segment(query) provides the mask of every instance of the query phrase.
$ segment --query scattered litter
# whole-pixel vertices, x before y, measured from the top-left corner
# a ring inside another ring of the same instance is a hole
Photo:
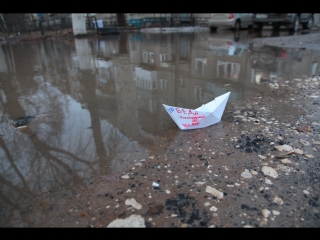
[[[161,186],[157,183],[155,182],[154,182],[153,181],[152,186],[157,187]]]

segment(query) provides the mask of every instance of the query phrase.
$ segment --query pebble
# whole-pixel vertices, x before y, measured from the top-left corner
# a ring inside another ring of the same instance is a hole
[[[309,146],[309,142],[302,139],[299,140],[299,141],[302,145],[307,146]]]
[[[206,192],[211,194],[219,199],[223,199],[223,193],[217,190],[216,189],[209,186],[207,186],[205,192],[206,190]]]
[[[132,199],[128,199],[125,201],[125,205],[130,205],[134,208],[137,209],[141,209],[142,207],[142,205],[137,202],[136,201],[134,198],[130,198]]]
[[[266,175],[274,178],[277,178],[278,176],[277,171],[272,168],[267,166],[263,166],[262,168],[262,172]]]
[[[309,158],[314,158],[314,156],[310,154],[306,154],[305,156],[307,156]]]
[[[199,186],[204,184],[206,182],[196,182],[195,184]]]
[[[279,215],[281,213],[279,211],[273,210],[272,209],[272,213],[275,215]]]
[[[282,162],[280,163],[287,164],[291,164],[292,163],[291,160],[290,160],[286,158],[279,160]]]
[[[217,211],[217,208],[215,206],[211,206],[213,207],[210,207],[210,211]]]
[[[320,145],[320,141],[315,141],[311,143],[314,145]]]
[[[279,146],[275,146],[275,148],[282,152],[283,151],[284,151],[288,152],[293,150],[293,148],[291,146],[287,145],[281,145]]]
[[[170,190],[166,190],[166,193],[169,194],[170,194]]]
[[[263,160],[264,159],[266,159],[266,157],[261,155],[258,155],[259,158]]]
[[[308,195],[310,193],[306,190],[303,190],[304,193]]]
[[[252,178],[252,174],[250,173],[248,169],[245,169],[245,171],[241,173],[241,177],[244,178]]]
[[[287,173],[291,172],[291,168],[287,166],[285,166],[281,164],[277,165],[277,167],[278,169]]]
[[[133,214],[127,218],[123,219],[116,219],[107,225],[107,228],[117,228],[115,227],[122,228],[128,228],[133,227],[144,228],[146,227],[144,218],[142,216]]]
[[[249,225],[244,225],[243,228],[253,228],[253,226]]]
[[[257,171],[251,170],[251,174],[256,175],[259,173]]]
[[[267,209],[262,209],[262,213],[265,218],[269,218],[267,217],[269,216],[271,212]]]
[[[212,205],[208,202],[204,203],[204,206],[208,206]]]
[[[127,174],[126,175],[122,175],[121,178],[126,179],[130,178],[129,177]]]
[[[303,154],[303,150],[299,149],[294,149],[294,153],[302,155]]]
[[[266,178],[265,181],[266,184],[268,184],[272,185],[274,183],[270,182],[272,181]]]
[[[278,203],[276,204],[282,205],[283,204],[283,200],[279,197],[276,196],[273,200],[273,202]]]

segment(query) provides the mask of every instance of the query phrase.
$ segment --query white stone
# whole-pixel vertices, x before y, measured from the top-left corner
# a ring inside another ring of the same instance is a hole
[[[252,178],[252,174],[250,173],[248,169],[245,169],[245,171],[241,173],[241,177],[244,178]]]
[[[304,193],[308,195],[310,193],[306,190],[303,190]]]
[[[166,193],[169,194],[170,194],[170,190],[166,190]]]
[[[303,150],[296,148],[298,149],[294,149],[294,153],[302,155],[304,153]]]
[[[280,163],[287,164],[291,164],[292,163],[291,160],[290,160],[286,158],[279,160],[282,162]]]
[[[272,213],[275,215],[279,215],[281,213],[279,211],[273,210],[272,209]]]
[[[314,158],[314,156],[310,154],[307,154],[305,155],[309,158]]]
[[[126,205],[130,205],[134,208],[137,209],[141,209],[142,207],[142,205],[137,202],[136,201],[134,198],[130,198],[132,199],[126,199],[125,204]]]
[[[288,152],[293,150],[291,146],[287,145],[282,145],[278,146],[275,146],[275,148],[282,152],[283,151],[284,151]]]
[[[299,141],[302,145],[307,146],[309,146],[309,142],[302,139],[299,140]]]
[[[277,197],[274,197],[273,202],[278,203],[276,204],[282,205],[283,204],[283,200],[279,197],[275,196]]]
[[[281,164],[277,165],[277,168],[282,171],[287,173],[291,172],[291,168],[287,166],[285,166]]]
[[[204,206],[208,206],[212,205],[208,202],[204,203]]]
[[[315,141],[311,143],[314,145],[320,145],[320,141]]]
[[[257,171],[251,170],[251,174],[256,175],[259,173]]]
[[[213,207],[210,207],[210,211],[217,211],[217,208],[215,206],[211,206]]]
[[[206,182],[196,182],[195,184],[199,186],[204,184]]]
[[[261,155],[258,155],[259,158],[263,160],[264,159],[266,159],[266,157]]]
[[[139,215],[136,215],[134,214],[125,219],[116,219],[110,223],[108,224],[107,228],[128,228],[133,227],[140,228],[144,228],[146,227],[144,218]]]
[[[121,178],[126,179],[130,178],[129,177],[127,174],[126,175],[122,175]]]
[[[262,168],[262,172],[266,175],[274,178],[277,178],[278,176],[277,172],[272,168],[267,166],[263,166]]]
[[[209,186],[207,186],[205,192],[206,190],[206,192],[211,194],[219,199],[223,199],[223,193],[217,190],[216,189]]]
[[[262,209],[262,213],[265,218],[269,218],[267,217],[269,216],[271,212],[267,209]]]
[[[266,178],[265,181],[266,184],[268,184],[272,185],[274,183],[270,182],[272,181]]]

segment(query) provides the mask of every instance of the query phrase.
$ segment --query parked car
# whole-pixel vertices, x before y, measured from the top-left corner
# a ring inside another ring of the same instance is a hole
[[[294,32],[298,31],[300,23],[301,24],[302,24],[303,29],[311,29],[313,25],[314,20],[313,13],[254,13],[252,17],[253,26],[254,30],[262,31],[263,26],[268,25],[272,25],[274,30],[278,30],[281,26],[286,26],[289,30]]]
[[[248,27],[252,26],[252,13],[211,13],[210,15],[209,13],[209,18],[208,23],[211,30],[211,31],[215,31],[218,27],[227,27],[235,29],[233,30],[238,30],[243,27]]]

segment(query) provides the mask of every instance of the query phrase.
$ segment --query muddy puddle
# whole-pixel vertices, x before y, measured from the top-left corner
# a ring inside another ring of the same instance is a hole
[[[1,112],[0,129],[1,161],[0,176],[1,226],[32,226],[32,222],[23,217],[29,210],[20,206],[29,202],[37,202],[40,195],[44,193],[61,191],[65,192],[65,198],[75,190],[89,185],[98,179],[118,179],[126,168],[132,166],[136,160],[146,159],[159,149],[159,138],[175,138],[181,133],[161,104],[194,109],[231,90],[229,102],[234,103],[254,95],[265,96],[275,96],[279,78],[287,80],[304,75],[311,76],[319,72],[319,53],[298,49],[278,48],[248,43],[247,39],[242,40],[232,34],[189,33],[159,34],[138,33],[104,36],[97,39],[67,39],[32,42],[2,44],[0,48],[0,108]],[[65,200],[61,197],[57,199],[62,205]],[[172,203],[168,199],[167,206]],[[15,225],[15,220],[21,223]]]

